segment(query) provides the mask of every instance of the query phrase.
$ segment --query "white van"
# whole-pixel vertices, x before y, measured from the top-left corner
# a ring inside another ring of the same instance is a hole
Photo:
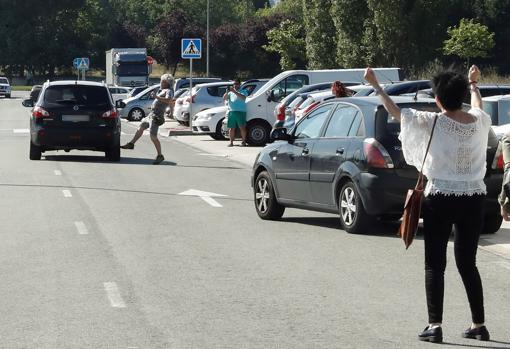
[[[247,113],[247,119],[248,143],[252,145],[264,145],[269,141],[269,137],[272,126],[275,121],[274,109],[280,100],[303,86],[324,82],[332,82],[336,80],[364,83],[363,77],[365,69],[310,70],[295,70],[283,72],[271,79],[254,94],[246,99]],[[401,81],[401,70],[398,68],[374,68],[375,74],[381,83],[388,83]]]

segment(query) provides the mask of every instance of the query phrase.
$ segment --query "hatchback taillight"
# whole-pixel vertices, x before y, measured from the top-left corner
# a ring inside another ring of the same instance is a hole
[[[311,104],[303,110],[303,115],[307,113],[312,109],[319,104],[319,102],[315,102]]]
[[[383,146],[376,140],[372,138],[367,138],[369,139],[364,140],[363,147],[364,152],[368,166],[374,168],[394,168],[393,162],[389,154]]]
[[[39,106],[36,106],[32,111],[32,116],[36,118],[36,119],[40,118],[49,117],[50,115],[48,111],[47,111],[43,108]]]
[[[117,117],[118,116],[118,112],[117,109],[113,108],[113,109],[107,111],[102,114],[102,117],[105,118],[110,118],[112,119]]]
[[[286,109],[285,105],[281,104],[277,107],[278,112],[276,116],[276,119],[279,121],[284,121],[285,119],[285,109]]]
[[[501,142],[498,142],[498,146],[496,152],[494,156],[494,159],[492,163],[492,169],[496,169],[503,170],[504,166],[504,162],[502,149]]]

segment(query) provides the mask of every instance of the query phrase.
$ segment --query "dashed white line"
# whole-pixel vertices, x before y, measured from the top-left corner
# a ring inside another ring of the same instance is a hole
[[[77,229],[79,234],[82,235],[86,235],[88,234],[88,230],[85,224],[81,221],[76,221],[78,222],[74,222],[75,225]]]
[[[125,308],[126,306],[125,302],[123,300],[118,288],[117,284],[114,282],[104,282],[104,287],[111,305],[112,307],[119,308]]]
[[[72,195],[70,191],[71,190],[62,190],[64,197],[72,197]]]
[[[28,133],[31,131],[28,129],[13,129],[13,133]]]
[[[59,170],[54,170],[54,174],[57,176],[61,176],[62,174],[63,173]]]

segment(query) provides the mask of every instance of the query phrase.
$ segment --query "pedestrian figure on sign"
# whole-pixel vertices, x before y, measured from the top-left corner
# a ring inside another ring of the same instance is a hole
[[[401,131],[399,138],[402,142],[402,149],[407,163],[420,169],[433,126],[435,128],[431,141],[430,149],[422,170],[428,181],[424,190],[425,198],[423,210],[424,243],[425,251],[425,284],[429,324],[418,337],[421,341],[442,342],[443,338],[442,328],[444,289],[444,274],[446,266],[447,247],[454,223],[456,227],[454,242],[455,260],[467,294],[473,323],[462,333],[462,337],[487,341],[490,336],[484,324],[485,320],[482,282],[476,264],[476,255],[479,239],[484,223],[484,202],[487,190],[484,181],[486,169],[486,155],[491,119],[489,115],[482,110],[482,100],[477,84],[481,74],[478,68],[473,65],[468,72],[469,83],[465,76],[451,71],[444,71],[436,75],[432,80],[434,94],[440,113],[421,111],[405,108],[401,110],[380,86],[373,70],[366,68],[365,78],[372,86],[381,99],[385,108],[392,117],[401,123]],[[462,110],[463,100],[470,91],[471,97],[471,109],[467,112]]]
[[[246,146],[247,131],[246,130],[246,98],[250,93],[244,89],[239,90],[241,83],[240,79],[236,78],[233,85],[223,96],[224,101],[227,101],[228,106],[227,113],[227,126],[229,130],[229,136],[230,142],[228,146],[232,148],[235,137],[236,128],[240,129],[242,140],[241,146]]]
[[[161,144],[158,138],[158,132],[159,126],[163,125],[165,121],[164,115],[167,105],[171,105],[175,102],[173,97],[174,95],[173,86],[174,80],[171,74],[165,74],[161,76],[160,85],[160,90],[158,94],[153,93],[150,97],[154,99],[149,115],[142,119],[141,123],[132,140],[121,147],[123,149],[134,149],[134,146],[138,139],[142,136],[144,131],[149,128],[150,130],[150,138],[156,148],[157,154],[153,164],[157,165],[164,161],[164,157],[161,150]]]

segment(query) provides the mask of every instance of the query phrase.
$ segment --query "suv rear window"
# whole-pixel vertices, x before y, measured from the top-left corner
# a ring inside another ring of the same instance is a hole
[[[64,85],[59,85],[55,86],[51,86],[46,89],[44,96],[44,102],[52,104],[75,104],[91,106],[108,105],[110,102],[108,91],[105,87],[96,86]]]
[[[8,80],[5,78],[0,78],[0,84],[9,84]]]

